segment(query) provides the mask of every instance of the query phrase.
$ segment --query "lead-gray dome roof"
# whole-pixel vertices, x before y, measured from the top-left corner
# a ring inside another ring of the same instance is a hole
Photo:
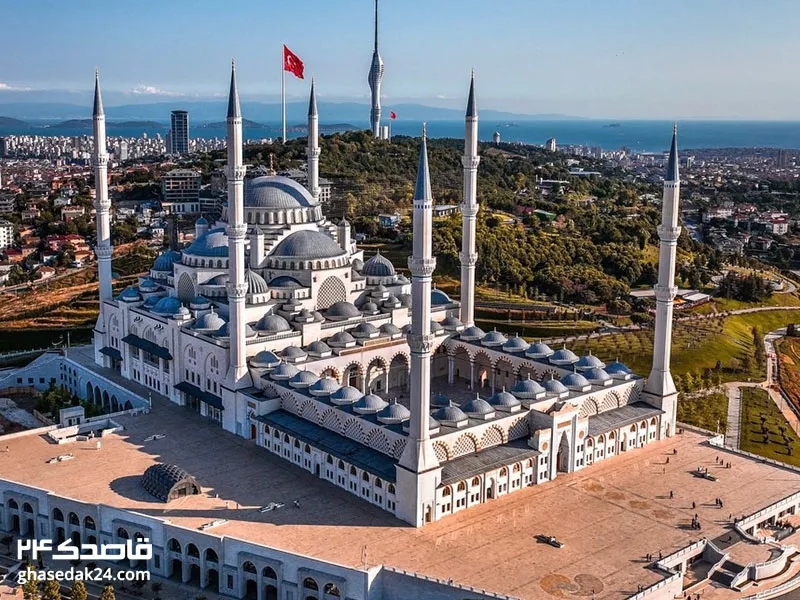
[[[363,414],[376,413],[388,406],[388,403],[379,396],[372,394],[367,394],[358,400],[353,406],[353,410],[358,413]]]
[[[379,277],[390,277],[395,275],[396,273],[395,269],[392,263],[378,251],[377,254],[370,258],[363,266],[362,272],[364,276]]]
[[[185,254],[200,256],[221,257],[228,257],[228,239],[224,228],[221,227],[210,230],[194,240],[190,246],[184,250]]]
[[[343,256],[346,252],[329,236],[317,230],[302,230],[291,234],[279,243],[270,254],[271,257],[301,258],[305,259],[334,258]]]
[[[363,394],[356,388],[348,385],[340,388],[331,394],[330,398],[333,403],[338,405],[351,404],[360,399]]]
[[[485,400],[477,396],[471,399],[461,407],[462,411],[469,416],[479,417],[489,415],[494,412],[494,408]]]
[[[262,331],[274,333],[289,331],[292,329],[287,320],[282,316],[275,314],[266,314],[256,323],[255,328],[258,331]]]
[[[408,408],[395,402],[394,401],[377,413],[377,418],[381,423],[388,424],[394,424],[401,423],[411,418],[411,413]]]
[[[325,312],[325,317],[330,320],[344,320],[354,318],[361,317],[361,313],[352,303],[344,301],[333,303]]]
[[[163,502],[168,502],[176,498],[199,493],[200,487],[194,477],[183,469],[173,464],[166,464],[160,463],[148,467],[142,476],[141,482],[144,489],[152,495]]]
[[[248,292],[252,294],[263,294],[268,293],[269,290],[266,281],[258,274],[249,269],[245,273],[246,282],[248,286]]]
[[[441,424],[455,426],[466,422],[468,419],[467,415],[457,406],[450,404],[450,405],[442,407],[433,413],[432,417]]]
[[[244,206],[252,208],[279,209],[289,209],[310,207],[318,204],[308,190],[295,181],[283,176],[264,176],[251,179],[245,189]]]

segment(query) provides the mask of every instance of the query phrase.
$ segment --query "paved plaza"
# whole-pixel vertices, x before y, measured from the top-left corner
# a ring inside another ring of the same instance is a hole
[[[0,477],[39,487],[87,502],[101,503],[152,515],[192,529],[219,517],[231,522],[211,530],[215,535],[231,536],[349,566],[362,567],[365,547],[367,565],[385,564],[523,598],[538,598],[579,596],[621,599],[663,576],[649,569],[645,554],[668,553],[702,536],[714,539],[728,534],[728,516],[746,515],[800,489],[800,474],[722,452],[706,444],[703,436],[689,432],[600,463],[588,469],[466,510],[417,530],[366,503],[180,407],[158,401],[151,414],[122,417],[125,432],[105,438],[99,451],[94,442],[55,446],[39,435],[8,440],[9,452],[0,452]],[[204,493],[164,504],[149,496],[140,485],[140,475],[154,462],[175,463],[196,476]],[[554,535],[566,545],[558,550],[536,540],[538,534]],[[691,473],[699,465],[718,476],[716,483],[694,477]],[[270,502],[285,502],[287,507],[263,514],[256,509]],[[47,459],[68,452],[74,453],[75,460],[46,465]],[[700,516],[701,533],[688,526],[695,512]],[[731,470],[716,466],[717,455],[733,465]],[[151,434],[165,434],[164,439],[143,442]],[[717,496],[724,500],[724,509],[714,506]]]

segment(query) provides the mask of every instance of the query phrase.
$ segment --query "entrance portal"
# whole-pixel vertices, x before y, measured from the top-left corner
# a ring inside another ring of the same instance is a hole
[[[560,472],[570,472],[570,450],[567,433],[565,431],[562,435],[557,456],[557,470]]]

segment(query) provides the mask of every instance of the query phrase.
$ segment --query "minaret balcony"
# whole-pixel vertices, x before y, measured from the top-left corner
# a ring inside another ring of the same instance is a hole
[[[462,203],[461,208],[462,216],[473,219],[476,217],[479,210],[479,207],[476,202],[475,204],[470,204]]]
[[[480,161],[480,157],[478,156],[462,155],[461,160],[462,166],[466,169],[471,170],[475,170],[478,168]]]
[[[93,167],[107,167],[109,160],[109,155],[105,152],[100,154],[96,154],[93,158]]]
[[[459,255],[460,261],[462,265],[473,267],[476,265],[478,257],[478,253],[468,253],[460,252]]]
[[[660,225],[657,229],[658,237],[659,235],[660,240],[672,243],[676,243],[680,235],[681,231],[681,227],[671,227]]]
[[[434,271],[436,266],[436,258],[418,258],[413,256],[408,258],[408,265],[413,277],[430,277]]]
[[[240,239],[244,239],[247,231],[247,224],[229,224],[226,228],[226,235],[230,238],[236,240]]]
[[[418,335],[412,334],[408,334],[407,339],[411,352],[417,354],[428,354],[432,353],[435,339],[435,335],[431,334],[424,334]]]
[[[654,285],[654,290],[655,296],[657,301],[664,302],[669,302],[673,301],[677,294],[678,289],[677,286],[667,286],[659,284]]]
[[[232,168],[228,165],[226,172],[228,179],[235,181],[244,181],[246,171],[246,167],[242,166],[236,166]]]
[[[233,300],[237,300],[241,299],[244,300],[248,289],[248,285],[245,281],[245,283],[227,283],[226,286],[227,293],[229,298]]]
[[[113,251],[112,247],[109,245],[97,245],[94,249],[98,260],[106,260],[111,259]]]
[[[309,160],[310,159],[318,159],[321,153],[321,148],[318,146],[315,145],[310,147],[309,148],[307,152]]]

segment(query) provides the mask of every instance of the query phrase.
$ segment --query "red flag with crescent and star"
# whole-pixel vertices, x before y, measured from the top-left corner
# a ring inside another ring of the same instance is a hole
[[[390,118],[391,120],[395,120],[397,117],[396,113],[394,111],[390,111]]]
[[[304,62],[285,45],[284,46],[284,70],[290,72],[300,79],[304,79]]]

